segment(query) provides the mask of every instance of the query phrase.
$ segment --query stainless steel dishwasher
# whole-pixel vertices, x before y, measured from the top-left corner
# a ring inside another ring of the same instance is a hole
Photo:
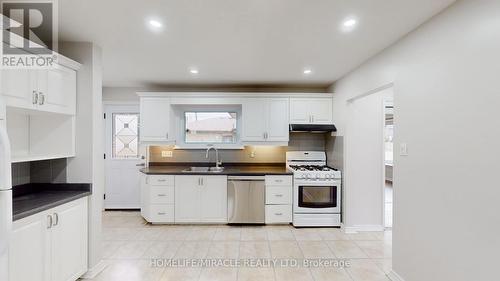
[[[231,224],[265,224],[265,178],[262,176],[228,176],[228,222]]]

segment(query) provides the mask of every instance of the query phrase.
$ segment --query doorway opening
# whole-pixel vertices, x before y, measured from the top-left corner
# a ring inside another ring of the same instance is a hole
[[[384,101],[384,167],[385,171],[384,184],[384,223],[386,228],[392,228],[393,220],[393,183],[394,151],[394,147],[393,143],[394,137],[394,105],[393,98],[386,98]]]

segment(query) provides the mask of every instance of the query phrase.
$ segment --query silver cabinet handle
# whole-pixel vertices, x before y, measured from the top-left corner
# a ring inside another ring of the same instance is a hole
[[[166,182],[166,179],[159,179],[156,181],[161,182]]]
[[[166,215],[166,213],[164,212],[159,212],[156,214],[161,215]]]
[[[38,104],[38,94],[36,90],[33,90],[32,99],[32,103],[34,104]]]
[[[55,221],[53,225],[53,226],[57,226],[59,221],[59,218],[57,213],[54,213],[53,216],[55,217]]]
[[[204,178],[201,178],[201,185],[204,185]]]
[[[39,99],[38,103],[39,105],[43,105],[45,102],[45,97],[43,93],[41,92],[39,92]]]
[[[167,195],[165,194],[159,194],[156,196],[161,197],[165,197]]]
[[[275,194],[276,197],[283,197],[283,194]]]
[[[141,164],[136,164],[136,166],[140,167],[138,166],[143,167],[145,166],[145,163],[139,163]]]
[[[283,180],[279,179],[281,180],[274,180],[279,183],[283,182]]]
[[[276,216],[282,216],[284,214],[282,213],[275,213]]]
[[[52,228],[53,224],[53,219],[51,215],[47,215],[47,229],[48,229]]]

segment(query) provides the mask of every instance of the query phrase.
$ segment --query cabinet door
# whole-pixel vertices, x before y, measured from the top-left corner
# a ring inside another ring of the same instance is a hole
[[[267,128],[267,137],[266,141],[281,142],[289,142],[289,99],[283,98],[272,98],[268,99],[267,106],[268,110],[267,119],[268,124]]]
[[[2,94],[4,95],[6,103],[8,106],[31,109],[37,106],[35,104],[36,101],[34,96],[36,91],[36,74],[35,70],[19,69],[4,69],[1,71],[2,85]]]
[[[170,100],[167,98],[141,98],[140,105],[140,141],[157,141],[161,142],[174,140],[170,132]]]
[[[317,99],[312,99],[311,98],[309,107],[312,111],[311,112],[313,124],[333,124],[333,116],[332,109],[333,105],[332,103],[332,99],[328,98],[319,98]]]
[[[87,262],[88,250],[87,246],[88,236],[88,232],[87,227],[88,223],[87,199],[83,198],[78,200],[56,208],[53,210],[54,216],[51,241],[52,241],[52,281],[67,281],[76,280],[87,271]]]
[[[267,111],[266,99],[260,98],[249,98],[244,101],[242,109],[242,141],[265,141],[265,133],[267,130]]]
[[[38,70],[37,88],[39,95],[39,110],[72,115],[76,114],[76,71],[60,65],[56,65],[55,67],[47,70]]]
[[[179,222],[183,223],[188,222],[195,223],[200,221],[200,202],[201,176],[175,176],[175,223]]]
[[[291,98],[290,101],[290,124],[309,124],[311,121],[311,112],[315,110],[315,109],[311,107],[309,100],[310,99],[304,98]]]
[[[9,251],[9,280],[14,281],[24,281],[28,280],[47,281],[51,281],[50,272],[50,233],[48,219],[45,213],[40,213],[14,222]]]
[[[201,222],[220,223],[227,223],[227,176],[204,176],[202,179],[200,202],[201,210]]]

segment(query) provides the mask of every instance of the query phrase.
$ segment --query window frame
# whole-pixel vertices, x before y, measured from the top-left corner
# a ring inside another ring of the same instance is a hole
[[[239,130],[238,121],[239,113],[233,110],[224,110],[222,111],[184,111],[183,114],[184,118],[183,119],[183,134],[184,138],[183,139],[185,144],[192,145],[210,145],[214,146],[219,145],[233,145],[237,143],[238,139],[238,128]],[[187,139],[187,113],[224,113],[235,114],[236,116],[236,126],[235,130],[234,142],[229,143],[219,142],[188,142]]]
[[[242,108],[241,104],[230,104],[226,105],[173,105],[172,109],[176,118],[175,121],[177,141],[174,147],[176,149],[206,149],[209,147],[214,147],[221,150],[228,149],[245,149],[241,141],[242,119]],[[186,143],[185,136],[185,130],[186,126],[185,113],[187,112],[225,112],[236,113],[236,137],[234,143]]]

